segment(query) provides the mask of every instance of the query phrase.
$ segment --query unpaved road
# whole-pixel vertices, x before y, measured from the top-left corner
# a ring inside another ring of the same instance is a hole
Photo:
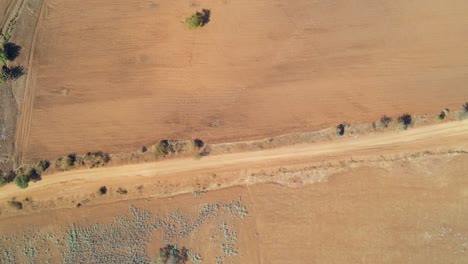
[[[136,179],[142,182],[161,176],[195,175],[204,172],[214,172],[221,170],[241,171],[250,168],[266,168],[274,166],[344,158],[352,156],[379,156],[384,154],[421,151],[431,149],[449,149],[468,150],[468,120],[421,127],[400,132],[393,132],[350,138],[344,138],[325,143],[299,145],[262,151],[247,152],[204,157],[200,160],[190,159],[179,159],[156,162],[95,169],[76,170],[44,176],[42,180],[36,183],[32,183],[26,190],[20,190],[13,184],[3,187],[0,194],[0,200],[20,194],[26,194],[30,195],[40,191],[54,194],[56,190],[66,191],[69,195],[73,192],[79,193],[91,186],[109,183],[118,180],[120,184],[134,184]]]

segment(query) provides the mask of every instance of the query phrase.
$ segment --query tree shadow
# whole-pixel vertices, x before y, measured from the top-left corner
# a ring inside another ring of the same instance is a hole
[[[339,124],[338,126],[337,124],[336,131],[336,135],[339,136],[343,136],[345,132],[345,125],[343,124]]]
[[[207,9],[202,9],[202,11],[201,12],[197,12],[197,15],[201,17],[202,21],[202,26],[203,26],[209,23],[210,21],[211,14],[211,10]]]
[[[405,130],[411,125],[412,125],[413,120],[411,115],[407,113],[405,113],[398,118],[398,122],[402,125]]]
[[[2,68],[2,73],[6,75],[9,80],[15,80],[25,74],[25,71],[23,67],[21,66],[17,66],[9,67],[5,65]]]
[[[3,46],[5,53],[6,56],[9,61],[12,61],[16,59],[20,54],[22,47],[14,43],[8,42],[3,45]]]

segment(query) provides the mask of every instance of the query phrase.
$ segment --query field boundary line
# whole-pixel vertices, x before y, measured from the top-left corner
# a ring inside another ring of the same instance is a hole
[[[28,145],[30,132],[31,121],[34,99],[36,79],[36,63],[34,59],[37,49],[36,44],[45,14],[45,1],[43,1],[40,10],[31,44],[31,49],[28,61],[28,72],[25,87],[23,102],[20,111],[19,117],[17,121],[14,144],[13,164],[17,168],[22,162],[23,154]]]

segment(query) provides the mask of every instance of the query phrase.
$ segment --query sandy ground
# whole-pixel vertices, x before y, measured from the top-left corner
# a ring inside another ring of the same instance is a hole
[[[197,137],[209,142],[230,141],[264,137],[298,131],[309,131],[345,122],[377,120],[382,114],[395,115],[403,112],[418,113],[437,113],[445,107],[457,110],[468,96],[466,59],[468,19],[463,11],[468,8],[467,1],[391,1],[296,1],[292,2],[270,1],[196,1],[72,0],[68,1],[46,0],[37,29],[28,87],[17,134],[17,159],[27,161],[43,158],[53,158],[70,152],[103,151],[115,152],[128,151],[164,138],[188,139]],[[197,31],[188,31],[181,22],[188,14],[203,8],[211,9],[212,17],[207,26]]]
[[[200,254],[207,263],[215,263],[216,257],[222,257],[224,263],[463,263],[468,253],[468,227],[465,220],[468,210],[467,176],[468,170],[467,120],[419,128],[409,131],[344,139],[338,142],[300,145],[257,152],[250,152],[207,157],[200,160],[174,160],[155,163],[89,170],[74,171],[48,176],[21,192],[9,185],[2,188],[0,211],[0,241],[9,241],[0,245],[3,261],[13,259],[6,252],[17,255],[18,259],[26,260],[30,257],[75,263],[83,256],[89,257],[88,261],[95,262],[98,256],[92,252],[110,252],[105,258],[110,264],[113,258],[125,255],[115,239],[125,235],[124,244],[145,245],[145,250],[136,252],[151,259],[167,241],[185,246]],[[188,237],[166,236],[176,234],[170,229],[145,230],[142,213],[128,215],[132,207],[150,212],[150,219],[166,219],[177,231],[181,223],[192,223],[200,218],[198,211],[205,205],[220,205],[210,217],[204,218]],[[11,195],[24,204],[24,210],[15,210],[6,205],[5,200],[11,200]],[[229,240],[238,255],[228,255],[221,249]],[[231,205],[229,211],[225,206],[236,202],[247,211],[245,217]],[[108,195],[96,196],[97,189],[104,184],[109,188]],[[127,195],[116,194],[117,187],[124,187],[129,191]],[[224,222],[230,232],[219,231]],[[84,242],[72,243],[75,239],[72,233]]]

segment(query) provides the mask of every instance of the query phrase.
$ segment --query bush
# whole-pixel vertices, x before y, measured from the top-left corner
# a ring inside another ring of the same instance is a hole
[[[4,177],[0,175],[0,187],[6,185],[8,183],[6,179]]]
[[[83,166],[88,168],[92,168],[101,167],[107,164],[110,160],[111,159],[109,154],[100,151],[98,152],[89,152],[85,155],[77,157],[74,164],[77,167]]]
[[[20,77],[25,73],[24,68],[21,66],[17,66],[9,67],[5,65],[3,65],[2,68],[2,70],[0,74],[0,81],[4,82],[18,79]]]
[[[12,207],[16,208],[16,209],[20,210],[24,207],[23,206],[21,202],[12,200],[13,201],[9,201],[8,204]]]
[[[58,159],[55,163],[55,167],[60,170],[65,171],[63,170],[68,170],[73,167],[74,167],[77,157],[74,153]]]
[[[178,249],[178,247],[174,245],[166,245],[165,247],[161,248],[160,249],[159,260],[160,258],[161,263],[168,264],[185,264],[188,259],[188,249],[184,247],[180,249]]]
[[[106,194],[107,193],[107,189],[106,186],[101,186],[103,187],[100,187],[98,192],[101,196]]]
[[[189,29],[196,29],[202,27],[209,22],[210,12],[210,10],[204,9],[203,8],[202,12],[197,12],[195,13],[191,16],[186,18],[185,22],[186,24]]]
[[[175,152],[175,150],[173,146],[169,141],[170,140],[161,140],[159,144],[157,146],[155,150],[155,155],[157,158],[166,156]]]
[[[0,48],[0,61],[1,65],[5,65],[8,59],[8,57],[6,51],[4,49]]]
[[[468,114],[468,102],[466,102],[463,104],[463,108],[464,112],[467,112]]]
[[[14,180],[15,183],[19,188],[24,189],[28,187],[30,179],[28,176],[29,175],[19,175],[21,176],[16,176]]]
[[[407,130],[408,126],[412,125],[413,120],[412,119],[411,115],[410,115],[407,113],[405,113],[398,118],[398,122],[402,125],[403,129]]]
[[[383,115],[380,120],[380,124],[384,127],[387,128],[391,122],[392,120],[392,118],[385,115]]]
[[[119,187],[116,192],[119,194],[127,194],[128,192],[126,189]]]
[[[38,174],[41,174],[45,172],[50,166],[50,162],[47,160],[43,160],[36,163],[32,166]]]
[[[339,136],[343,136],[345,132],[345,125],[343,124],[339,124],[338,126],[337,124],[336,131],[336,135]]]

